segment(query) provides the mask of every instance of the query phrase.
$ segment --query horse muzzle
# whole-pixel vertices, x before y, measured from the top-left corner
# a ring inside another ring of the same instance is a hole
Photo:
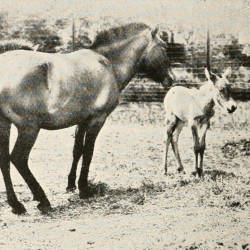
[[[166,77],[168,78],[165,78],[163,82],[162,81],[162,85],[165,87],[163,88],[168,88],[172,86],[174,81],[171,77]]]
[[[165,87],[163,88],[167,88],[171,87],[176,80],[176,77],[172,70],[170,69],[167,75],[162,83],[162,85]]]
[[[236,105],[232,105],[231,108],[227,108],[228,113],[233,113],[237,108],[237,106]]]

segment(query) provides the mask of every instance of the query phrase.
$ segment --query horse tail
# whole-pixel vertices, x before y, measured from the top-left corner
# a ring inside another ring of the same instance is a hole
[[[9,40],[4,40],[0,41],[0,54],[1,54],[8,51],[15,50],[31,50],[36,51],[38,49],[38,45],[34,45],[33,43],[26,40],[18,39],[11,39]]]

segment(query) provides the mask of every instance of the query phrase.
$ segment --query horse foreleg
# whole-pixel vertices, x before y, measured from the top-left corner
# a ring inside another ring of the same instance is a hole
[[[36,200],[40,202],[38,205],[38,209],[44,212],[44,211],[48,211],[51,207],[50,208],[50,203],[47,198],[42,188],[33,175],[29,169],[28,164],[29,155],[32,148],[35,142],[39,132],[39,129],[32,127],[27,127],[23,128],[18,128],[18,136],[13,150],[11,154],[11,160],[13,164],[14,164],[18,171],[25,181],[33,194],[34,198],[34,200]]]
[[[74,145],[73,152],[73,159],[72,166],[70,172],[68,176],[68,185],[66,189],[68,191],[72,191],[76,189],[76,185],[75,185],[77,166],[79,161],[82,155],[83,151],[84,136],[86,131],[86,125],[84,124],[80,124],[82,125],[78,125],[76,129]]]
[[[203,146],[201,146],[200,153],[200,163],[199,172],[198,170],[199,177],[202,177],[204,175],[203,170],[203,160],[205,147],[203,150]]]
[[[194,124],[191,128],[193,137],[194,145],[195,162],[195,170],[194,175],[198,174],[199,175],[200,175],[199,171],[198,162],[198,158],[200,150],[200,146],[198,134],[197,128]]]
[[[9,146],[10,128],[10,124],[5,121],[1,119],[0,124],[0,166],[6,188],[7,198],[8,203],[12,208],[12,212],[17,214],[21,214],[26,212],[26,210],[22,203],[19,202],[14,191],[14,190],[10,175],[10,165]]]
[[[202,134],[200,142],[200,164],[199,171],[198,173],[201,178],[203,175],[203,161],[204,153],[206,145],[206,141],[205,143],[206,138],[206,134],[208,127],[209,126],[205,126],[203,132],[202,130]]]
[[[90,196],[91,194],[89,193],[88,186],[88,178],[89,168],[92,158],[94,149],[94,145],[97,137],[105,121],[106,120],[102,121],[99,121],[89,126],[88,130],[86,131],[85,140],[83,148],[83,155],[82,166],[78,183],[79,193],[80,198],[86,198]]]

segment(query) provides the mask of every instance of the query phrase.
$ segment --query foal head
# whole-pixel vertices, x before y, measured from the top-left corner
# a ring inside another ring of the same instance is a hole
[[[215,103],[220,105],[222,107],[227,110],[228,113],[233,113],[237,108],[236,102],[232,99],[231,94],[231,86],[229,82],[226,77],[230,75],[231,73],[231,68],[228,68],[222,75],[221,77],[215,74],[210,72],[206,69],[205,70],[205,74],[208,80],[212,83],[213,89],[213,99]]]

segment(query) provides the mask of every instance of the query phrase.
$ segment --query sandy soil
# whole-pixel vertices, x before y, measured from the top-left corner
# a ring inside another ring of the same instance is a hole
[[[11,172],[17,195],[28,211],[24,216],[13,215],[6,201],[5,188],[1,177],[0,186],[0,249],[249,249],[250,245],[250,185],[249,130],[250,119],[249,117],[250,103],[243,103],[232,117],[227,117],[220,113],[213,119],[212,130],[208,131],[204,165],[205,173],[204,181],[191,176],[194,166],[191,133],[185,128],[180,139],[180,150],[186,174],[178,174],[172,150],[169,157],[170,164],[169,175],[164,177],[163,164],[165,133],[164,128],[164,116],[161,104],[131,104],[119,106],[108,120],[98,138],[90,171],[90,179],[96,195],[88,200],[80,200],[77,193],[66,193],[67,175],[71,165],[74,128],[57,131],[41,131],[30,158],[31,169],[44,189],[55,211],[43,216],[38,210],[26,185],[13,167]],[[13,145],[17,131],[13,129],[11,144]]]

